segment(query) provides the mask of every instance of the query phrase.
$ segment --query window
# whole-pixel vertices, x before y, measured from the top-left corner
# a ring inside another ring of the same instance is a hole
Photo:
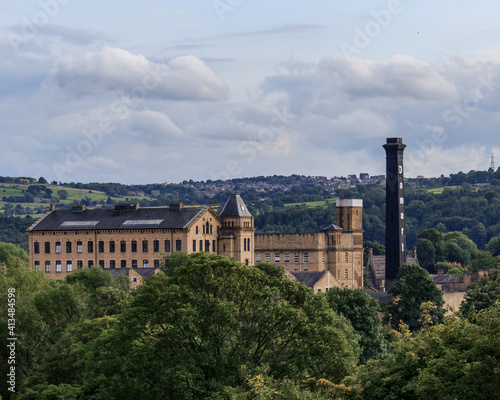
[[[324,264],[325,260],[325,253],[323,253],[322,256],[322,261]]]
[[[274,261],[275,263],[279,263],[280,261],[280,255],[279,253],[275,253],[274,256]]]
[[[289,262],[289,253],[285,253],[284,256],[284,262],[287,263]]]
[[[66,243],[66,253],[69,254],[72,252],[72,242],[68,241]]]
[[[318,288],[317,292],[320,293],[321,293],[321,288]]]
[[[77,263],[77,269],[79,269],[83,268],[83,262],[82,260],[78,260]]]
[[[40,246],[39,242],[34,242],[34,252],[35,254],[39,254],[40,252]]]
[[[205,225],[203,225],[203,234],[205,234]]]
[[[303,261],[304,263],[308,263],[309,259],[309,257],[308,253],[304,253],[303,256]]]
[[[98,249],[99,253],[104,253],[104,240],[103,242],[102,240],[98,242]]]
[[[144,252],[148,252],[148,242],[147,240],[143,240],[142,245],[142,251]]]
[[[34,262],[35,270],[39,271],[37,270],[40,270],[40,261],[36,261]]]
[[[207,240],[205,242],[205,252],[210,252],[210,242],[211,241]]]
[[[115,241],[110,241],[109,244],[109,251],[110,253],[114,253],[115,251]]]
[[[143,260],[143,268],[147,268],[149,267],[148,260]]]
[[[260,254],[256,254],[255,256],[255,260],[256,262],[260,262],[261,260],[261,256]]]
[[[216,247],[216,242],[214,239],[212,242],[212,251],[215,252],[216,252],[217,248]]]
[[[212,227],[214,226],[210,225],[210,234],[212,234]]]
[[[154,268],[159,268],[160,264],[160,261],[157,259],[155,259],[154,262]]]
[[[309,269],[308,268],[304,268],[303,271],[305,272],[309,272]]]
[[[104,260],[99,260],[99,262],[98,262],[100,267],[103,268],[104,268]]]
[[[299,253],[294,253],[294,263],[299,263]]]
[[[178,239],[176,241],[176,251],[182,251],[182,241]]]
[[[226,250],[226,246],[227,245],[223,244],[223,252],[227,251]]]
[[[126,268],[126,262],[127,264],[126,260],[121,260],[121,268]]]
[[[77,253],[82,253],[83,251],[83,246],[81,241],[78,241],[77,244]]]
[[[203,240],[200,240],[199,243],[199,248],[200,250],[199,249],[200,252],[203,251]]]
[[[46,261],[45,264],[45,271],[46,273],[50,273],[51,271],[51,265],[50,261]]]
[[[89,260],[88,263],[88,267],[92,267],[94,265],[94,261],[93,260]]]
[[[196,252],[196,240],[193,240],[193,252]]]
[[[345,252],[345,257],[344,255],[345,262],[348,262],[348,254],[349,253]]]
[[[72,272],[72,261],[67,261],[66,264],[66,271],[68,272]]]
[[[155,252],[159,252],[159,240],[154,240],[153,243],[153,251]]]
[[[196,227],[196,234],[200,233],[199,232],[199,229],[197,225]]]
[[[345,269],[345,279],[348,279],[348,269]]]
[[[60,273],[61,271],[61,261],[56,261],[56,273]]]
[[[132,268],[137,268],[137,260],[132,260]]]
[[[249,265],[249,260],[247,259],[245,259],[245,265]]]
[[[246,238],[244,238],[244,251],[247,251],[247,245]]]
[[[55,245],[55,252],[56,254],[60,254],[61,252],[61,244],[60,242],[56,242]]]
[[[120,252],[125,253],[126,251],[126,241],[122,240],[120,243]]]
[[[132,277],[132,282],[135,283],[137,283],[137,279],[135,276],[133,279]]]
[[[90,241],[88,243],[88,253],[93,253],[93,243],[94,242]]]
[[[114,268],[116,267],[116,263],[115,260],[110,260],[110,268]]]
[[[50,242],[45,242],[45,254],[50,254]]]
[[[137,241],[133,240],[131,243],[131,251],[135,253],[136,251],[137,253]]]
[[[171,250],[170,240],[165,240],[165,252],[170,252]]]
[[[270,254],[265,254],[265,262],[270,262]]]
[[[250,238],[248,238],[247,241],[247,250],[250,251],[251,251],[250,242]]]

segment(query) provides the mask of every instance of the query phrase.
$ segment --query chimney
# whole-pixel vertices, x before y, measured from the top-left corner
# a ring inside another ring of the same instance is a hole
[[[182,209],[183,209],[183,203],[181,202],[171,202],[169,206],[170,210],[178,211]]]
[[[49,209],[50,213],[51,211],[55,211],[55,203],[50,203]]]
[[[83,212],[86,208],[86,206],[82,204],[73,204],[72,209],[73,212],[78,213]]]

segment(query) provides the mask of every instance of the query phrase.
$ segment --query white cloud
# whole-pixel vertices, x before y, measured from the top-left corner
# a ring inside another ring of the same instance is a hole
[[[174,100],[201,100],[216,101],[224,99],[228,96],[228,89],[202,61],[193,56],[185,56],[174,58],[168,63],[158,63],[152,62],[142,55],[136,55],[122,49],[106,47],[98,52],[88,52],[80,57],[69,55],[61,57],[55,64],[51,78],[58,86],[79,95],[86,94],[99,94],[110,91],[123,93],[130,96],[139,98],[152,97]]]
[[[352,97],[390,97],[397,98],[406,97],[421,100],[451,101],[457,98],[458,94],[456,87],[429,64],[407,55],[396,55],[385,61],[366,60],[351,56],[332,55],[324,58],[319,62],[318,69],[325,83],[341,90]]]

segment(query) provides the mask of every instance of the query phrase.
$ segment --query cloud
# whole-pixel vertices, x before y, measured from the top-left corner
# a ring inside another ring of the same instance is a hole
[[[134,136],[139,140],[150,144],[153,146],[163,146],[167,144],[172,140],[178,139],[182,137],[182,130],[173,123],[167,115],[156,111],[145,110],[141,112],[133,112],[130,119],[127,123],[128,127]]]
[[[172,100],[217,101],[227,98],[228,94],[228,87],[218,79],[205,63],[193,56],[176,57],[167,63],[155,63],[150,61],[142,55],[135,55],[123,49],[106,47],[98,52],[87,52],[81,57],[68,56],[62,57],[57,61],[52,72],[51,80],[59,87],[78,95],[101,94],[105,92],[119,92],[127,95],[153,97]]]
[[[350,56],[333,55],[322,59],[318,66],[321,76],[325,79],[325,83],[341,90],[348,95],[356,98],[361,97],[385,97],[400,98],[405,97],[419,100],[444,101],[454,100],[459,96],[455,86],[427,63],[406,55],[396,55],[385,61],[368,60]]]

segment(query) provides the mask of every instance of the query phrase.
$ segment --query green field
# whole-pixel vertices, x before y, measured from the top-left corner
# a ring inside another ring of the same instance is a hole
[[[307,202],[291,203],[287,203],[283,205],[286,207],[290,207],[304,204],[309,208],[311,208],[319,206],[324,206],[325,202],[334,203],[335,203],[338,198],[339,197],[335,197],[329,199],[317,201]]]
[[[52,190],[52,197],[56,198],[59,200],[59,204],[70,204],[77,203],[85,199],[89,199],[93,201],[105,201],[108,199],[108,195],[103,192],[61,187],[47,184],[48,185],[42,185]],[[18,204],[24,208],[38,209],[43,207],[43,210],[35,213],[30,213],[31,216],[38,217],[49,209],[49,203],[20,203],[6,202],[2,200],[3,197],[18,196],[24,196],[29,185],[13,184],[4,184],[0,186],[0,213],[4,213],[6,205],[10,205],[15,208]],[[61,190],[67,190],[68,196],[66,200],[59,199],[58,193]],[[110,197],[115,202],[125,201],[126,197]],[[148,197],[133,196],[132,199],[139,201]]]

